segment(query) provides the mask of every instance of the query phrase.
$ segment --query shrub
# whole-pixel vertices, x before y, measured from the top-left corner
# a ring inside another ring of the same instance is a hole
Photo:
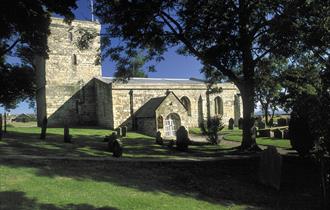
[[[220,142],[219,135],[218,137],[218,132],[222,130],[224,127],[223,123],[222,122],[220,117],[213,117],[209,119],[207,124],[208,126],[207,137],[208,135],[207,139],[210,143],[215,144],[219,144]]]
[[[289,123],[289,132],[290,142],[293,149],[297,150],[300,156],[304,156],[308,155],[313,148],[314,147],[315,135],[312,128],[316,119],[315,120],[314,112],[312,104],[316,105],[314,97],[306,97],[299,100],[293,108],[291,115],[291,119]]]

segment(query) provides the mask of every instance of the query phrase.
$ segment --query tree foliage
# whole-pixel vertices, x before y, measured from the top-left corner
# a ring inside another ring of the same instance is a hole
[[[56,1],[46,0],[1,0],[0,15],[0,76],[1,80],[0,99],[0,105],[7,107],[13,107],[20,100],[33,97],[35,88],[34,85],[34,71],[33,60],[35,55],[46,57],[48,48],[46,42],[49,31],[50,17],[53,12],[64,16],[66,21],[70,22],[74,16],[71,9],[76,8],[75,0],[60,0]],[[18,64],[8,64],[8,58],[15,58]]]
[[[253,133],[254,119],[254,105],[256,68],[261,60],[271,55],[288,57],[307,48],[303,46],[301,31],[302,26],[314,21],[313,17],[322,20],[328,18],[326,8],[317,13],[318,7],[327,7],[330,1],[312,0],[275,0],[271,1],[243,0],[195,1],[161,1],[157,0],[139,1],[96,0],[95,13],[106,26],[106,35],[103,39],[105,54],[114,60],[121,62],[138,50],[145,50],[148,59],[161,60],[164,52],[174,46],[179,46],[178,53],[194,56],[201,61],[207,74],[218,80],[224,76],[236,84],[241,93],[243,104],[243,135],[242,148],[247,149],[255,147],[256,143]],[[110,42],[115,39],[119,40],[119,44]]]

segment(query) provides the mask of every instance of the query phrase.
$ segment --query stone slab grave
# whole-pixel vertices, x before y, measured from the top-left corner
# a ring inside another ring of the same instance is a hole
[[[260,156],[259,169],[259,181],[264,185],[274,188],[278,191],[280,189],[281,179],[282,161],[282,156],[277,152],[276,147],[272,146],[268,146],[268,148],[263,151]]]

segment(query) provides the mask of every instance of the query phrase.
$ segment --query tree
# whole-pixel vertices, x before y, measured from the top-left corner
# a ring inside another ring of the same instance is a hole
[[[212,77],[219,78],[225,76],[237,86],[241,93],[243,105],[243,138],[241,148],[246,149],[256,148],[256,142],[253,134],[254,118],[254,107],[256,67],[261,60],[270,54],[281,55],[287,57],[296,52],[297,46],[300,42],[297,33],[297,22],[304,19],[299,19],[302,14],[309,14],[310,7],[318,5],[310,0],[276,0],[272,1],[242,0],[196,1],[142,1],[96,0],[95,13],[106,26],[106,33],[103,39],[105,54],[120,62],[124,56],[122,52],[127,56],[138,50],[145,50],[149,58],[162,59],[162,55],[169,48],[175,46],[179,47],[178,53],[194,56],[201,61]],[[119,45],[111,44],[111,39],[120,39]]]
[[[271,110],[271,119],[273,119],[275,111],[278,109],[279,105],[280,94],[282,89],[281,83],[281,79],[280,75],[285,69],[287,65],[287,61],[284,59],[270,57],[261,60],[258,65],[256,70],[257,74],[256,79],[256,102],[259,102],[264,113],[265,121],[266,124],[269,125],[268,117],[270,114],[269,110]]]
[[[0,95],[0,104],[6,108],[14,107],[18,101],[33,97],[35,89],[34,84],[34,73],[33,58],[37,55],[46,57],[48,48],[46,42],[49,31],[50,17],[53,12],[64,16],[68,24],[74,17],[71,9],[76,8],[75,0],[60,0],[56,1],[42,0],[2,0],[0,10],[0,78],[1,82]],[[16,58],[18,64],[9,64],[7,59],[12,57]]]
[[[124,62],[121,62],[117,63],[117,71],[116,71],[114,76],[119,79],[121,78],[125,79],[127,78],[136,77],[147,78],[148,76],[144,70],[143,69],[144,64],[145,66],[146,61],[145,57],[144,57],[140,54],[136,54],[136,55],[126,60],[128,61]]]

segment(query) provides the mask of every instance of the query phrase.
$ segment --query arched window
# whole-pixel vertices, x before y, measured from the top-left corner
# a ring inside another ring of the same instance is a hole
[[[77,57],[74,53],[72,56],[72,63],[73,65],[77,65]]]
[[[72,32],[68,32],[68,40],[71,42],[73,40],[73,36]]]
[[[223,115],[223,102],[221,98],[222,97],[217,96],[219,97],[217,97],[214,99],[215,109],[215,115]]]
[[[163,117],[162,116],[158,116],[157,122],[158,126],[158,129],[163,129]]]
[[[184,106],[187,110],[188,114],[188,116],[191,116],[191,104],[189,98],[185,96],[184,95],[181,99],[181,101]]]

